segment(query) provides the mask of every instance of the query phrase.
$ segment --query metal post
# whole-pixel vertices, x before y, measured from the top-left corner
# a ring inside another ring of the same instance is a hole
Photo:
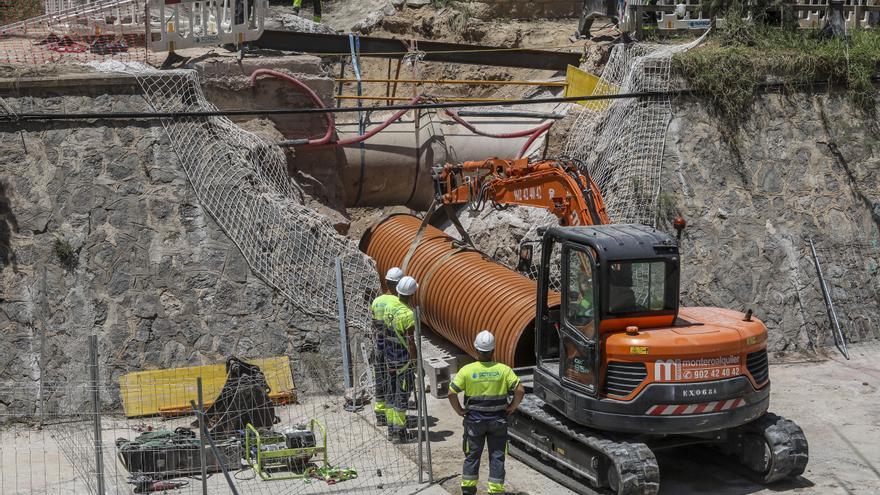
[[[419,397],[419,402],[420,406],[419,410],[421,418],[420,422],[424,429],[424,435],[426,446],[426,458],[428,473],[428,479],[429,483],[433,483],[434,479],[430,438],[429,432],[427,404],[426,399],[426,393],[424,385],[424,379],[425,377],[422,353],[421,325],[420,320],[420,308],[416,307],[414,313],[416,347],[418,359],[417,369],[418,371]]]
[[[205,437],[206,426],[204,422],[204,413],[203,388],[202,378],[199,376],[196,381],[198,406],[200,413],[198,416],[199,429],[200,455],[200,460],[202,483],[202,489],[203,495],[208,495],[207,476],[206,446]]]
[[[346,390],[351,389],[350,362],[350,353],[347,335],[345,308],[345,302],[344,283],[341,260],[338,256],[335,260],[335,266],[337,290],[340,343],[342,354],[344,383]]]
[[[45,417],[45,391],[44,386],[46,371],[46,336],[48,315],[47,292],[47,281],[46,283],[47,272],[44,264],[41,271],[41,288],[40,292],[41,304],[40,339],[39,387],[39,406],[40,408],[39,425],[42,429]]]
[[[846,359],[850,360],[846,343],[845,336],[840,327],[829,289],[826,284],[816,252],[812,238],[808,239],[810,245],[811,251],[818,277],[820,282],[820,286],[832,326],[834,342],[837,347]]]
[[[97,491],[98,495],[104,495],[105,493],[101,428],[101,408],[99,386],[98,353],[97,335],[90,335],[88,339],[89,355],[89,368],[93,418],[93,423],[95,443],[95,473],[97,484]]]

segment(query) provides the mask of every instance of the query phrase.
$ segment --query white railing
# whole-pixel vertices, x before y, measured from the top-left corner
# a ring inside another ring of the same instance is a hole
[[[151,51],[170,51],[203,45],[238,44],[258,39],[262,34],[268,9],[268,0],[149,0],[148,7],[149,22],[147,37]]]

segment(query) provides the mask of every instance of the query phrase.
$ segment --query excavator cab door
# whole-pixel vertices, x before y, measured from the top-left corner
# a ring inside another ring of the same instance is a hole
[[[598,365],[599,361],[598,334],[598,324],[595,309],[599,301],[596,262],[589,246],[545,236],[542,246],[542,255],[539,280],[539,327],[536,333],[537,363],[541,371],[551,376],[565,386],[586,395],[595,396],[598,388]],[[561,306],[550,310],[548,305],[552,286],[560,288]]]
[[[564,384],[588,395],[595,396],[598,388],[599,364],[598,327],[597,308],[599,287],[595,260],[589,247],[571,243],[563,243],[562,262],[563,267],[561,284],[562,294],[561,321],[559,336],[560,340],[560,377]]]

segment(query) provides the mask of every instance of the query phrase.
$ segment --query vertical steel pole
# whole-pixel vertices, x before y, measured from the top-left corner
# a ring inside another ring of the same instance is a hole
[[[350,362],[350,354],[347,335],[345,308],[345,302],[344,283],[341,260],[338,256],[335,260],[335,264],[337,291],[339,323],[340,341],[343,363],[343,371],[344,383],[346,390],[351,389]]]
[[[40,292],[41,304],[40,341],[39,385],[40,428],[42,428],[45,416],[45,390],[44,385],[46,370],[46,337],[48,314],[46,273],[46,268],[43,264],[41,272],[41,288]]]
[[[98,353],[97,335],[90,335],[88,339],[89,355],[89,362],[90,382],[92,405],[95,448],[95,472],[97,484],[97,491],[98,495],[105,495],[101,426],[101,410],[99,386]]]
[[[198,414],[199,431],[200,453],[199,451],[200,460],[202,483],[202,489],[203,495],[208,495],[207,477],[206,448],[205,436],[206,426],[204,422],[204,412],[203,389],[203,385],[201,375],[196,379],[198,407],[201,414]]]
[[[420,315],[420,308],[416,306],[414,318],[416,345],[418,360],[417,371],[418,369],[419,399],[419,411],[421,418],[420,422],[424,430],[424,437],[426,445],[426,458],[428,473],[428,480],[430,484],[434,482],[431,448],[429,431],[426,393],[424,383],[425,376],[423,363]]]
[[[814,244],[813,239],[809,238],[808,240],[817,273],[820,283],[820,288],[825,302],[832,328],[832,335],[836,346],[846,359],[850,359],[844,334],[840,327],[838,318],[831,297],[830,289],[827,286],[817,255]]]

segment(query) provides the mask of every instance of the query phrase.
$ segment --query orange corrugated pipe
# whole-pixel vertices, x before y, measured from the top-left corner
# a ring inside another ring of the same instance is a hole
[[[405,271],[416,279],[420,285],[416,297],[425,324],[474,357],[473,340],[482,329],[490,329],[496,337],[495,359],[515,367],[534,363],[534,320],[536,312],[536,282],[529,279],[473,250],[463,249],[452,243],[456,240],[437,229],[428,225]],[[388,217],[371,228],[361,239],[361,250],[375,259],[379,272],[383,273],[393,266],[401,266],[421,223],[420,219],[410,215],[401,214]],[[550,306],[558,306],[560,301],[558,293],[550,293]]]

